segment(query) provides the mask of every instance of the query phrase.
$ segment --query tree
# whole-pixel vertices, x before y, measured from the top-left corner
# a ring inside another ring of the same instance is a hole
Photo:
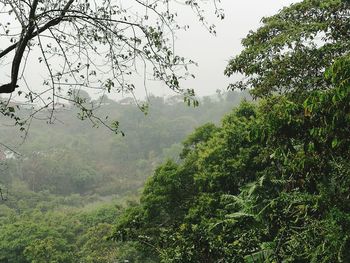
[[[231,59],[225,71],[226,75],[230,76],[235,73],[242,73],[247,79],[230,85],[232,89],[243,89],[252,88],[252,94],[256,97],[266,97],[275,93],[286,93],[293,94],[300,99],[299,95],[312,90],[324,90],[332,87],[331,82],[324,78],[324,72],[334,61],[338,57],[347,53],[350,48],[349,36],[350,32],[349,21],[349,12],[350,6],[349,1],[333,0],[306,0],[285,8],[277,14],[262,20],[263,26],[254,32],[252,30],[242,42],[244,49],[239,55]]]
[[[81,246],[79,253],[83,262],[91,263],[116,262],[117,250],[116,246],[111,240],[107,240],[108,236],[109,236],[112,229],[112,225],[104,223],[100,223],[88,229],[87,229],[86,233],[79,238],[78,242]]]
[[[58,262],[56,263],[65,262],[73,262],[72,260],[73,256],[71,251],[72,249],[67,243],[67,241],[62,238],[56,237],[48,237],[43,239],[37,239],[33,241],[25,248],[24,253],[25,256],[28,261],[33,263],[46,262]]]
[[[257,106],[246,102],[224,118],[221,126],[215,128],[215,133],[209,124],[201,127],[184,142],[188,151],[182,162],[177,165],[166,163],[159,167],[146,185],[139,205],[125,211],[125,215],[119,218],[114,236],[119,239],[135,241],[157,254],[162,262],[348,262],[350,245],[349,239],[350,209],[349,195],[350,179],[349,105],[350,91],[350,57],[345,57],[336,61],[326,74],[335,88],[325,91],[315,91],[309,94],[308,99],[303,103],[294,102],[285,96],[277,96],[261,101]],[[201,141],[194,147],[188,148],[188,142]]]
[[[206,125],[199,129],[185,141],[183,156],[184,160],[177,166],[177,170],[184,168],[189,172],[188,178],[193,178],[191,195],[176,207],[184,204],[183,215],[170,225],[158,224],[163,233],[173,233],[163,240],[159,232],[149,231],[155,228],[145,217],[144,209],[153,205],[155,200],[167,200],[168,192],[159,190],[159,184],[146,184],[140,204],[127,211],[113,236],[118,237],[125,228],[132,234],[128,237],[135,242],[140,235],[158,249],[159,262],[348,262],[350,245],[349,233],[350,217],[349,189],[350,185],[350,117],[350,64],[348,34],[348,22],[344,20],[348,15],[348,2],[306,0],[281,11],[275,16],[265,19],[266,24],[255,33],[251,33],[245,41],[247,48],[230,62],[227,73],[240,72],[248,76],[247,82],[234,85],[244,89],[252,85],[254,96],[263,97],[256,105],[244,102],[235,111],[224,118],[221,126],[215,127]],[[169,189],[178,181],[178,189],[184,189],[188,182],[179,180],[180,174],[164,170],[161,189]],[[310,44],[310,41],[320,33],[324,39]],[[149,182],[159,180],[157,172]]]
[[[64,1],[22,0],[14,1],[0,0],[2,28],[1,36],[0,61],[1,65],[7,70],[6,63],[11,63],[10,78],[1,80],[0,93],[15,93],[25,97],[28,102],[35,103],[39,102],[42,108],[38,110],[49,109],[48,121],[52,121],[54,112],[59,99],[71,101],[82,110],[81,118],[104,124],[103,120],[93,114],[94,105],[87,106],[76,90],[83,88],[91,88],[100,90],[104,93],[117,92],[133,92],[136,86],[135,77],[139,72],[143,74],[145,82],[151,74],[156,80],[163,81],[169,88],[184,95],[186,100],[192,101],[193,90],[185,90],[180,87],[180,80],[189,76],[187,66],[193,62],[177,55],[174,46],[175,34],[179,29],[188,27],[179,25],[176,20],[177,10],[181,4],[190,7],[211,33],[215,33],[215,27],[206,22],[202,5],[203,0],[189,0],[178,2],[168,0],[151,2],[143,0],[134,0],[124,4],[109,0],[94,1],[90,0],[68,0]],[[45,66],[49,76],[44,82],[44,87],[35,90],[26,80],[25,72],[30,64],[34,64],[34,57]],[[17,124],[24,125],[26,121],[20,121],[19,117],[14,114],[15,107],[9,106],[8,102],[1,102],[1,113],[15,119]],[[221,18],[225,17],[221,10],[217,8],[217,3],[221,0],[213,0],[216,15]],[[118,128],[118,123],[114,123],[114,129]],[[9,56],[14,53],[13,57]]]

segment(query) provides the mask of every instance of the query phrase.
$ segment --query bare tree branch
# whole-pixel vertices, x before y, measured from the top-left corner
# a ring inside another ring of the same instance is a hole
[[[40,0],[22,1],[17,4],[9,0],[0,0],[1,16],[10,14],[14,20],[19,22],[21,30],[16,27],[10,28],[9,23],[1,28],[5,33],[0,33],[0,37],[11,43],[0,51],[0,62],[8,62],[10,52],[15,51],[11,64],[10,82],[0,86],[0,93],[13,93],[17,87],[23,83],[25,90],[21,87],[17,89],[18,96],[24,95],[27,102],[39,104],[35,107],[40,110],[47,109],[49,113],[48,119],[53,120],[56,102],[55,98],[73,103],[82,111],[84,118],[99,122],[97,117],[92,112],[94,108],[88,109],[84,103],[78,95],[80,90],[89,88],[102,91],[106,93],[129,93],[133,95],[138,82],[142,82],[148,97],[146,80],[153,79],[163,82],[167,87],[178,93],[182,94],[187,101],[195,103],[194,91],[181,88],[180,81],[190,75],[187,66],[195,63],[176,54],[175,50],[175,32],[185,27],[179,25],[176,20],[178,4],[190,7],[195,13],[201,22],[210,32],[214,33],[215,29],[206,22],[201,4],[209,1],[204,0],[158,1],[132,0],[123,2],[110,0],[97,1],[91,0],[68,0],[62,1],[56,0],[44,1]],[[48,77],[43,80],[44,87],[36,88],[27,83],[26,70],[36,57],[48,70]],[[14,119],[21,128],[29,123],[34,116],[21,119],[14,113],[14,108],[0,101],[0,113]],[[213,0],[215,12],[220,10],[215,4],[220,0]],[[138,103],[135,97],[136,104],[142,108]],[[52,96],[47,97],[50,91]]]
[[[11,46],[0,54],[0,58],[5,55],[12,50],[17,47],[17,49],[13,60],[11,74],[11,82],[7,84],[0,86],[0,93],[12,93],[18,85],[17,84],[19,68],[22,60],[23,54],[28,43],[31,39],[43,32],[49,28],[59,24],[63,19],[65,14],[74,1],[75,0],[69,0],[63,9],[60,16],[50,21],[42,27],[35,32],[34,33],[35,25],[35,14],[38,3],[38,0],[33,0],[33,2],[30,11],[29,18],[29,22],[27,26],[22,28],[21,38],[20,38],[19,42]]]

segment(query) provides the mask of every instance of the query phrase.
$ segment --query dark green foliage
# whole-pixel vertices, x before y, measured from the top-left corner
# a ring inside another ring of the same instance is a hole
[[[245,102],[224,118],[220,127],[207,124],[196,130],[184,143],[183,161],[178,165],[168,162],[158,169],[145,187],[140,205],[133,208],[137,215],[126,211],[122,221],[118,223],[114,237],[118,240],[125,229],[132,229],[132,234],[122,236],[152,250],[161,262],[348,262],[350,258],[350,201],[349,197],[350,181],[350,141],[350,91],[349,56],[338,59],[327,71],[326,78],[331,81],[334,88],[324,91],[310,91],[302,104],[284,96],[273,96],[255,105]]]

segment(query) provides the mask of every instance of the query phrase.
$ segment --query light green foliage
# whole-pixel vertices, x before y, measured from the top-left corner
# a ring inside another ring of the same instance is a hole
[[[42,239],[37,239],[30,243],[25,249],[24,254],[28,261],[29,262],[33,263],[50,262],[54,263],[65,262],[73,262],[72,252],[70,252],[71,248],[67,245],[67,241],[61,238],[54,238],[52,236]]]
[[[26,208],[26,212],[20,215],[14,216],[8,221],[0,221],[0,226],[2,230],[0,234],[1,239],[0,244],[0,261],[12,263],[23,262],[54,262],[58,263],[75,262],[113,262],[116,257],[116,244],[107,240],[111,233],[112,225],[119,214],[120,208],[113,205],[101,205],[97,208],[89,209],[87,208],[78,210],[76,207],[60,205],[62,209],[45,212],[40,211],[43,201],[33,210]],[[82,198],[80,202],[85,202]],[[59,201],[54,199],[53,202]]]
[[[117,251],[116,244],[110,240],[107,240],[111,233],[112,225],[104,223],[101,223],[88,229],[85,234],[80,237],[77,244],[82,244],[81,250],[79,252],[80,257],[82,262],[91,263],[111,263],[116,261],[117,257]]]

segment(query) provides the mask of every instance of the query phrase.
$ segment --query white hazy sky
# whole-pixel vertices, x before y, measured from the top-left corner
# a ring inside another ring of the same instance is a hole
[[[199,23],[194,21],[193,14],[189,13],[185,15],[182,19],[187,20],[191,27],[189,31],[179,34],[176,46],[179,53],[199,63],[199,66],[193,70],[196,76],[195,80],[186,81],[185,88],[194,88],[199,96],[214,94],[217,89],[225,90],[230,81],[223,73],[229,59],[238,54],[242,50],[241,41],[247,34],[250,30],[254,30],[258,28],[262,17],[276,14],[280,9],[293,3],[300,2],[300,0],[222,0],[221,4],[225,12],[225,19],[222,21],[211,19],[215,22],[217,29],[217,36],[211,36]],[[150,92],[159,95],[164,95],[169,94],[166,90],[152,89],[152,85],[148,85]]]
[[[221,6],[224,10],[225,15],[225,19],[221,21],[215,18],[213,11],[212,0],[208,0],[207,3],[208,10],[207,14],[210,22],[214,22],[216,25],[217,36],[213,36],[200,24],[189,8],[179,8],[178,17],[180,24],[186,24],[190,25],[190,29],[186,31],[182,31],[178,32],[175,49],[178,54],[191,59],[198,63],[198,67],[192,67],[190,72],[195,74],[196,78],[184,82],[184,88],[191,88],[195,89],[197,95],[202,96],[214,94],[217,89],[226,90],[227,85],[234,80],[226,77],[223,73],[229,59],[234,56],[239,54],[242,49],[241,44],[241,40],[248,34],[249,30],[254,30],[258,28],[262,17],[276,14],[280,9],[293,3],[299,2],[302,0],[221,0]],[[33,86],[40,86],[42,82],[42,78],[47,77],[42,71],[33,64],[27,71],[26,77]],[[175,95],[170,90],[158,82],[147,81],[147,92],[159,96],[164,95]],[[146,95],[143,87],[138,86],[136,90],[135,94],[138,99],[143,99]],[[9,77],[9,67],[4,67],[0,69],[0,75]],[[113,96],[112,94],[111,98],[120,99],[122,95]],[[141,80],[140,85],[144,85]],[[16,94],[13,98],[17,99]],[[100,93],[95,96],[101,95]]]

